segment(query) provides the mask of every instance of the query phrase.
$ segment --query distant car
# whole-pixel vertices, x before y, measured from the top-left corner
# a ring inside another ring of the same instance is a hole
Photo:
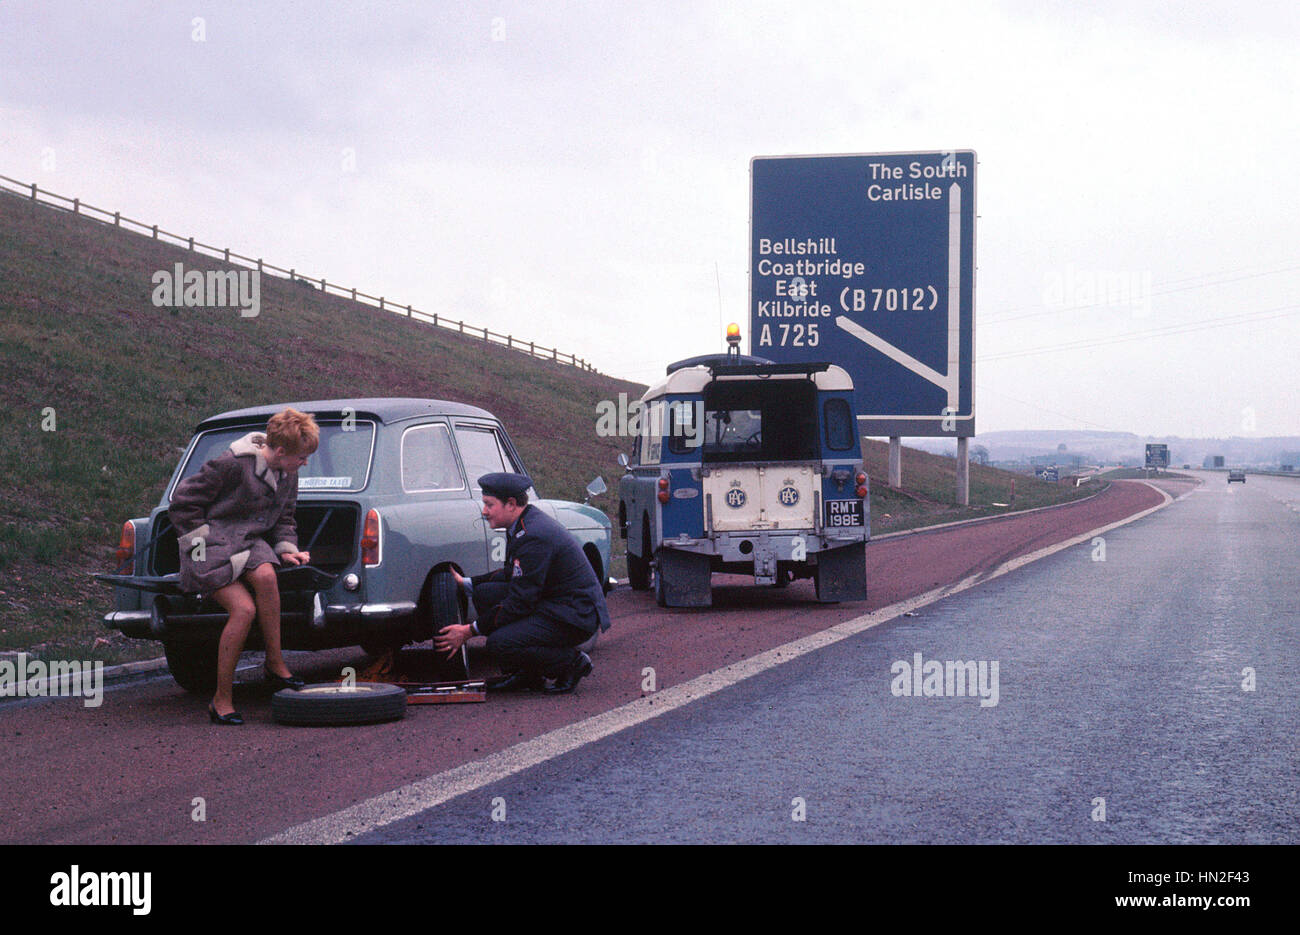
[[[1229,483],[1236,481],[1243,483],[1247,482],[1244,470],[1229,470],[1227,481]]]
[[[122,528],[117,573],[94,576],[114,586],[115,609],[104,617],[105,623],[131,637],[161,641],[174,679],[187,690],[206,691],[215,681],[217,640],[227,613],[209,597],[183,593],[178,586],[179,550],[167,512],[175,486],[248,432],[264,431],[268,418],[288,406],[314,414],[321,431],[320,446],[300,472],[296,517],[299,548],[312,554],[309,567],[281,568],[282,638],[285,649],[324,649],[358,645],[371,652],[431,638],[435,631],[460,619],[464,609],[451,569],[468,576],[502,567],[505,532],[490,529],[482,516],[477,477],[496,471],[526,472],[502,424],[488,411],[454,402],[406,398],[331,400],[270,405],[223,413],[204,420],[197,428],[161,498],[148,517],[129,519]],[[597,576],[608,589],[612,524],[601,510],[576,502],[537,499],[533,490],[529,500],[561,522],[578,539]],[[587,490],[593,495],[604,489],[599,477]]]

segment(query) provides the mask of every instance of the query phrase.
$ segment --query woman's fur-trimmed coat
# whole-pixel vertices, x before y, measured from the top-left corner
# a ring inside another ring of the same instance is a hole
[[[211,593],[239,578],[245,571],[265,562],[280,565],[279,554],[298,552],[295,512],[298,487],[297,473],[271,470],[265,460],[265,435],[252,432],[232,443],[223,454],[205,463],[198,473],[177,484],[168,513],[177,534],[180,553],[180,587],[187,592]]]

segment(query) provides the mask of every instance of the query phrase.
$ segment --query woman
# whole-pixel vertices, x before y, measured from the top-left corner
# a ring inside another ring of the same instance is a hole
[[[276,569],[282,560],[294,566],[309,561],[309,553],[299,551],[294,517],[298,485],[297,472],[319,445],[319,430],[312,416],[288,408],[269,419],[265,433],[250,433],[234,442],[223,454],[205,463],[198,473],[176,485],[168,514],[177,533],[180,550],[180,585],[185,591],[209,594],[230,614],[219,639],[216,692],[208,708],[211,722],[222,725],[238,725],[244,722],[232,703],[235,668],[255,616],[260,624],[265,646],[265,670],[268,680],[278,687],[301,689],[305,682],[293,676],[282,657],[280,633],[280,603]]]

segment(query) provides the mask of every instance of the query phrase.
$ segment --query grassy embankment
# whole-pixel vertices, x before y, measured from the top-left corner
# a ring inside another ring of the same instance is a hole
[[[863,450],[871,482],[872,533],[877,535],[916,527],[1002,514],[1080,499],[1098,492],[1102,485],[1094,481],[1077,487],[1043,481],[1031,476],[975,464],[969,468],[969,506],[963,507],[955,503],[955,459],[905,447],[902,454],[902,490],[888,487],[888,445],[886,441],[869,440]]]
[[[110,570],[121,522],[155,504],[196,422],[210,414],[243,406],[314,398],[400,396],[444,398],[482,406],[504,421],[543,495],[582,500],[584,484],[599,472],[615,487],[620,439],[595,436],[596,402],[643,389],[636,384],[533,358],[263,274],[260,316],[242,319],[236,309],[154,307],[151,275],[183,261],[187,268],[226,268],[216,260],[7,194],[0,196],[0,470],[0,650],[31,649],[46,657],[118,660],[158,654],[156,643],[125,640],[98,622],[110,605],[108,589],[89,580],[90,571]],[[614,499],[608,493],[594,503],[609,509]]]
[[[108,589],[91,581],[89,572],[109,569],[122,520],[146,513],[157,499],[197,421],[220,410],[298,399],[374,396],[436,397],[479,405],[502,418],[544,495],[580,499],[585,482],[600,472],[612,490],[594,502],[613,515],[621,438],[599,438],[594,431],[596,402],[640,393],[636,384],[539,360],[264,274],[261,315],[245,319],[232,309],[154,307],[151,276],[182,261],[188,268],[223,269],[219,261],[0,192],[0,458],[0,650],[29,650],[45,658],[124,660],[158,655],[157,643],[124,639],[98,622],[110,605]],[[970,509],[953,506],[953,460],[908,449],[903,460],[905,492],[886,488],[886,444],[869,444],[873,526],[878,532],[1002,511],[990,503],[1009,499],[1009,473],[972,466]],[[1017,476],[1016,509],[1084,494]],[[614,573],[623,575],[622,542],[616,539]]]

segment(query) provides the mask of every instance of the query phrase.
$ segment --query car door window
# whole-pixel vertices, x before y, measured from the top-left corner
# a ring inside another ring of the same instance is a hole
[[[497,472],[522,473],[503,445],[496,432],[492,429],[458,424],[455,429],[456,439],[471,486],[478,491],[477,479],[485,474]]]
[[[448,430],[445,424],[438,423],[412,427],[405,432],[402,439],[401,458],[401,472],[403,489],[407,492],[453,490],[463,490],[465,485],[453,451]]]

